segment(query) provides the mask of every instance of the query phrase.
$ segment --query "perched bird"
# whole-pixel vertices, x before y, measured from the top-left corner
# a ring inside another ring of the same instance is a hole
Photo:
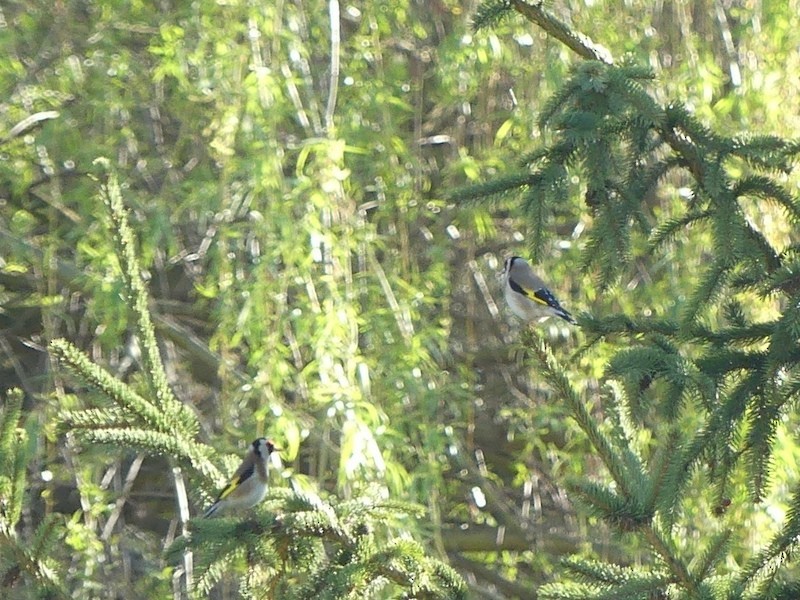
[[[507,304],[514,314],[526,321],[530,321],[551,316],[557,316],[572,324],[578,324],[570,313],[563,308],[553,294],[533,271],[527,262],[522,257],[514,256],[505,260],[503,273],[504,283],[504,294]]]
[[[262,501],[266,494],[268,487],[268,464],[271,453],[278,451],[272,442],[264,438],[259,438],[252,442],[245,457],[227,485],[223,489],[216,500],[205,513],[204,517],[218,515],[233,509],[245,509],[250,508]]]

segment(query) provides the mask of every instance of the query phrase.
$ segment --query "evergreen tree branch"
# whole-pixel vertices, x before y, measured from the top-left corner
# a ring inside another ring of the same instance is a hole
[[[15,388],[7,391],[0,415],[0,525],[10,531],[15,527],[21,516],[25,504],[24,500],[27,476],[26,470],[34,452],[31,433],[23,418],[23,402],[24,396],[22,390]]]
[[[784,208],[792,222],[797,222],[800,218],[800,207],[796,198],[790,194],[772,178],[761,175],[749,175],[738,180],[733,186],[731,190],[735,198],[750,196],[759,198],[765,200],[771,200]]]
[[[244,373],[234,365],[225,363],[221,357],[213,351],[196,335],[169,315],[156,313],[151,316],[158,335],[174,343],[185,353],[196,377],[202,381],[210,381],[224,368],[225,375],[231,377],[238,383],[244,383],[249,380]],[[88,271],[80,269],[73,263],[60,257],[51,257],[47,259],[53,264],[53,273],[57,280],[57,287],[90,296],[99,282],[91,279]],[[0,225],[0,246],[4,246],[12,253],[21,259],[34,263],[41,263],[45,258],[43,250],[31,241],[19,237]],[[33,277],[21,276],[15,281],[16,285],[10,286],[7,280],[3,282],[12,292],[29,293],[36,289]],[[198,320],[206,315],[197,315]]]
[[[720,294],[729,276],[731,266],[724,260],[717,260],[707,268],[700,282],[684,305],[681,316],[682,326],[689,327],[694,323],[702,309]]]
[[[600,431],[594,419],[566,377],[563,370],[560,366],[543,338],[531,330],[527,330],[526,335],[530,337],[526,342],[526,346],[530,349],[542,368],[542,372],[545,378],[566,403],[570,413],[587,436],[621,492],[626,496],[631,496],[630,481],[630,475],[625,468],[617,453],[607,438]]]
[[[651,521],[653,514],[640,500],[639,496],[622,495],[607,486],[598,483],[582,481],[575,481],[570,484],[571,491],[582,500],[589,512],[602,519],[619,530],[625,532],[635,531],[645,526]]]
[[[538,177],[536,173],[521,172],[504,175],[479,184],[471,185],[467,187],[459,188],[450,193],[449,197],[455,200],[460,200],[466,202],[473,202],[477,200],[485,201],[487,199],[498,199],[512,192],[531,187],[535,185]]]
[[[93,362],[82,352],[65,339],[56,339],[51,342],[50,349],[53,356],[75,376],[86,384],[100,392],[116,404],[119,409],[124,412],[129,411],[138,416],[143,422],[155,429],[161,430],[165,428],[165,414],[152,403],[142,397],[101,367]]]
[[[724,558],[730,546],[732,531],[730,529],[714,534],[698,558],[697,563],[691,567],[692,576],[698,581],[702,581],[708,578]]]
[[[764,393],[753,398],[747,419],[749,427],[746,440],[751,485],[748,490],[754,502],[760,502],[767,487],[776,431],[778,427],[783,406],[787,400],[778,394],[774,393]]]
[[[22,422],[23,392],[17,388],[7,392],[0,413],[0,597],[16,597],[19,589],[23,587],[39,595],[65,599],[70,597],[63,585],[60,574],[53,566],[50,556],[59,539],[64,533],[59,515],[47,515],[37,526],[31,539],[26,542],[18,533],[20,517],[26,505],[27,479],[27,469],[33,458],[36,433],[32,428],[31,421]]]
[[[781,529],[775,536],[766,548],[750,561],[749,565],[741,572],[738,583],[742,589],[751,588],[757,588],[759,594],[766,597],[769,590],[775,583],[775,579],[781,567],[796,554],[800,544],[800,486],[796,485],[792,493],[786,520]]]
[[[601,432],[577,394],[567,380],[552,354],[542,339],[537,334],[530,332],[534,344],[527,344],[538,360],[546,379],[560,395],[570,409],[570,413],[587,436],[611,475],[624,499],[615,494],[591,484],[581,484],[578,488],[582,493],[586,493],[592,507],[606,506],[600,511],[624,530],[636,529],[642,531],[644,537],[655,551],[662,559],[679,584],[691,594],[697,592],[697,583],[655,523],[651,522],[648,511],[637,503],[638,494],[631,488],[632,476],[623,465],[611,444]]]
[[[206,590],[223,576],[223,569],[238,557],[247,556],[257,561],[275,586],[280,586],[278,579],[283,578],[292,584],[286,597],[300,600],[349,597],[373,597],[373,593],[391,583],[411,597],[442,600],[465,598],[465,584],[451,568],[437,560],[427,558],[419,544],[402,536],[382,547],[375,545],[373,530],[417,509],[409,505],[382,501],[369,495],[334,505],[314,494],[284,488],[272,491],[266,502],[266,510],[256,512],[250,519],[240,520],[227,518],[194,520],[191,537],[178,539],[168,550],[167,559],[176,560],[189,548],[197,558],[198,591]]]
[[[683,466],[679,450],[681,441],[680,428],[673,424],[668,427],[664,442],[658,445],[648,465],[648,471],[650,478],[647,492],[646,507],[651,513],[659,512],[663,521],[667,524],[672,523],[674,516],[674,510],[681,492],[680,481],[680,470]]]
[[[64,339],[51,341],[50,349],[54,356],[80,380],[99,391],[116,405],[114,409],[104,408],[82,411],[70,411],[64,414],[64,424],[72,424],[74,433],[86,441],[111,445],[119,444],[140,449],[151,454],[164,454],[186,462],[204,476],[215,482],[221,478],[219,471],[209,459],[209,448],[194,441],[194,427],[187,428],[186,418],[179,418],[179,411],[162,411],[92,361],[84,354]]]
[[[66,431],[71,431],[79,429],[106,428],[124,428],[129,426],[136,418],[134,414],[118,407],[110,407],[106,408],[93,408],[81,410],[67,411],[63,412],[60,416],[61,426]]]
[[[0,411],[0,473],[7,474],[13,462],[11,458],[15,453],[14,449],[18,443],[18,436],[15,434],[19,426],[22,410],[23,399],[24,397],[22,391],[18,389],[13,389],[7,393]]]
[[[679,585],[689,594],[689,597],[697,597],[698,585],[697,580],[692,576],[684,562],[679,559],[675,550],[664,535],[654,523],[643,530],[644,537],[656,553],[662,560]]]
[[[693,401],[692,416],[704,419],[696,432],[686,435],[673,428],[667,440],[660,437],[663,430],[651,427],[653,454],[645,471],[620,418],[610,433],[595,424],[543,341],[535,336],[531,348],[544,376],[588,438],[616,485],[607,487],[585,482],[572,486],[594,512],[623,530],[639,530],[670,573],[671,581],[689,597],[710,597],[714,571],[726,551],[729,535],[724,533],[707,544],[705,553],[688,569],[670,534],[693,467],[704,458],[721,507],[742,456],[748,459],[750,486],[757,498],[765,487],[778,426],[787,402],[794,401],[799,387],[793,375],[800,327],[795,293],[800,287],[796,273],[797,247],[781,252],[748,218],[740,202],[777,205],[794,223],[800,215],[800,204],[774,174],[788,173],[800,145],[773,137],[746,139],[710,131],[683,104],[659,105],[640,83],[648,74],[647,70],[612,65],[612,60],[561,23],[552,23],[540,4],[531,5],[521,0],[490,3],[496,13],[513,9],[586,60],[573,67],[571,76],[541,110],[539,126],[553,130],[553,144],[530,153],[531,164],[549,185],[543,185],[532,207],[529,195],[522,198],[523,213],[529,217],[537,245],[541,243],[542,224],[548,218],[547,205],[557,204],[566,188],[558,170],[575,169],[585,178],[585,201],[594,221],[583,253],[584,265],[599,267],[604,283],[617,276],[631,254],[637,229],[650,237],[652,249],[664,244],[697,222],[708,222],[714,246],[711,260],[684,304],[679,323],[638,321],[622,316],[600,319],[581,317],[582,329],[601,337],[619,334],[633,339],[647,333],[652,339],[617,354],[607,374],[617,374],[626,384],[623,402],[655,403],[673,425],[687,423],[683,407]],[[663,223],[651,234],[645,196],[654,193],[662,175],[677,168],[692,181],[684,215]],[[737,304],[720,298],[734,291],[782,292],[792,296],[780,319],[758,323]],[[781,587],[774,581],[779,568],[795,557],[792,538],[788,534],[752,568],[763,575],[759,591],[772,599]],[[621,597],[620,581],[611,587],[583,586],[572,597]],[[661,345],[653,331],[659,327],[667,345]],[[693,341],[700,346],[699,355],[684,346]],[[719,315],[729,324],[715,327]],[[699,323],[703,315],[714,325]],[[650,388],[654,378],[660,386]]]
[[[713,212],[709,210],[691,211],[680,217],[669,219],[660,224],[653,232],[650,238],[649,242],[651,250],[656,250],[661,246],[671,241],[681,233],[685,231],[689,225],[707,220],[713,216]]]
[[[660,136],[678,157],[678,163],[688,169],[696,181],[703,187],[714,179],[709,177],[709,166],[700,152],[696,140],[703,139],[722,149],[722,142],[703,127],[680,105],[667,106],[663,114],[663,118],[654,118],[652,124]],[[614,59],[607,50],[598,46],[586,37],[575,32],[565,24],[546,12],[540,4],[530,4],[522,0],[508,0],[508,5],[531,22],[575,52],[579,56],[590,61],[596,61],[609,65],[614,64]],[[727,149],[742,152],[740,144],[730,143]],[[796,147],[787,148],[784,143],[782,154],[796,152]],[[764,140],[765,146],[769,147],[775,140]],[[709,189],[712,198],[717,190]],[[567,88],[563,88],[561,94],[569,93]],[[647,105],[653,105],[653,101],[648,98]],[[783,194],[774,197],[782,201]],[[790,202],[789,206],[794,206],[795,202]]]
[[[142,359],[147,374],[146,381],[160,410],[173,413],[181,420],[185,429],[197,432],[198,426],[195,416],[182,404],[176,399],[168,383],[167,376],[162,363],[148,306],[148,295],[142,277],[143,272],[137,257],[134,233],[129,223],[128,213],[124,205],[116,174],[105,160],[98,160],[107,170],[107,176],[101,187],[101,196],[109,214],[112,224],[112,232],[121,269],[128,301],[133,313],[142,349]]]
[[[46,562],[35,557],[30,550],[21,544],[12,533],[0,526],[0,555],[3,559],[0,563],[0,592],[6,591],[1,596],[11,598],[16,596],[15,591],[21,587],[28,588],[32,587],[43,596],[58,599],[70,600],[73,596],[65,588],[57,572]],[[22,578],[28,578],[33,581],[23,582]]]
[[[674,581],[668,572],[659,570],[623,567],[603,562],[574,557],[563,561],[565,567],[579,578],[588,582],[597,588],[596,592],[586,597],[599,600],[606,599],[611,600],[629,598],[639,598],[645,595],[658,593]]]

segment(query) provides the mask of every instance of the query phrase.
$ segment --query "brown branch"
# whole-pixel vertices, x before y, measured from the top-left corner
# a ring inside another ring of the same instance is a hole
[[[511,0],[511,5],[513,9],[547,33],[564,44],[585,59],[598,61],[608,64],[613,64],[613,57],[607,49],[595,43],[584,34],[576,33],[565,24],[544,10],[541,2],[537,4],[530,4],[522,0]]]

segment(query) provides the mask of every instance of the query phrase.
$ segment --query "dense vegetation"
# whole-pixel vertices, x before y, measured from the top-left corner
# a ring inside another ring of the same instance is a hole
[[[596,3],[453,2],[119,2],[10,0],[0,10],[0,596],[12,598],[184,597],[327,598],[786,598],[800,594],[794,551],[800,523],[796,436],[800,329],[795,158],[798,152],[800,6],[795,2],[626,3],[613,11]],[[244,515],[197,520],[255,436],[273,437],[284,461],[265,503]],[[532,257],[581,327],[548,321],[526,329],[505,310],[496,273],[510,253]]]

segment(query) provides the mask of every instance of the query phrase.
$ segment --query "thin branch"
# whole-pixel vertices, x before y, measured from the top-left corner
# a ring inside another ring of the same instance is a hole
[[[188,497],[185,483],[181,467],[175,466],[172,470],[179,510],[179,517],[182,529],[182,535],[187,538],[190,534],[188,524],[190,518]],[[187,596],[191,597],[193,590],[193,553],[190,549],[186,549],[183,554],[183,574],[185,578],[185,583]]]
[[[61,115],[58,111],[40,111],[42,112],[35,113],[23,119],[12,128],[7,135],[0,139],[0,145],[4,144],[21,135],[35,126],[37,126],[45,121],[57,118]]]
[[[535,590],[508,580],[498,574],[497,570],[488,568],[484,564],[459,556],[453,556],[451,559],[452,565],[462,572],[471,572],[477,577],[488,582],[501,592],[496,598],[523,598],[526,600],[535,600],[537,597]]]
[[[644,535],[651,546],[661,557],[668,566],[670,570],[691,597],[696,597],[698,592],[696,583],[685,564],[677,557],[657,529],[652,526],[649,526],[644,529]]]
[[[146,381],[154,397],[158,400],[157,405],[161,410],[179,403],[169,385],[167,375],[159,352],[148,304],[149,299],[135,247],[135,236],[128,219],[116,173],[108,167],[108,163],[103,158],[96,161],[107,169],[107,177],[101,188],[101,195],[113,224],[112,232],[115,242],[122,275],[128,291],[128,300],[132,306],[132,312],[141,341],[143,364],[148,375]]]
[[[338,85],[340,69],[340,43],[341,39],[340,22],[340,9],[338,0],[329,0],[330,29],[331,33],[331,70],[329,84],[329,92],[325,114],[325,128],[329,136],[333,134],[334,126],[333,119],[335,111],[338,91]]]
[[[607,49],[595,43],[587,37],[574,31],[565,24],[544,10],[541,2],[537,4],[530,4],[522,0],[511,0],[511,5],[517,12],[549,34],[566,45],[580,56],[589,60],[594,60],[613,65],[613,57]]]
[[[109,539],[126,503],[139,472],[145,456],[143,453],[138,453],[130,467],[123,486],[122,492],[116,502],[115,507],[105,525],[100,538],[105,541]]]

